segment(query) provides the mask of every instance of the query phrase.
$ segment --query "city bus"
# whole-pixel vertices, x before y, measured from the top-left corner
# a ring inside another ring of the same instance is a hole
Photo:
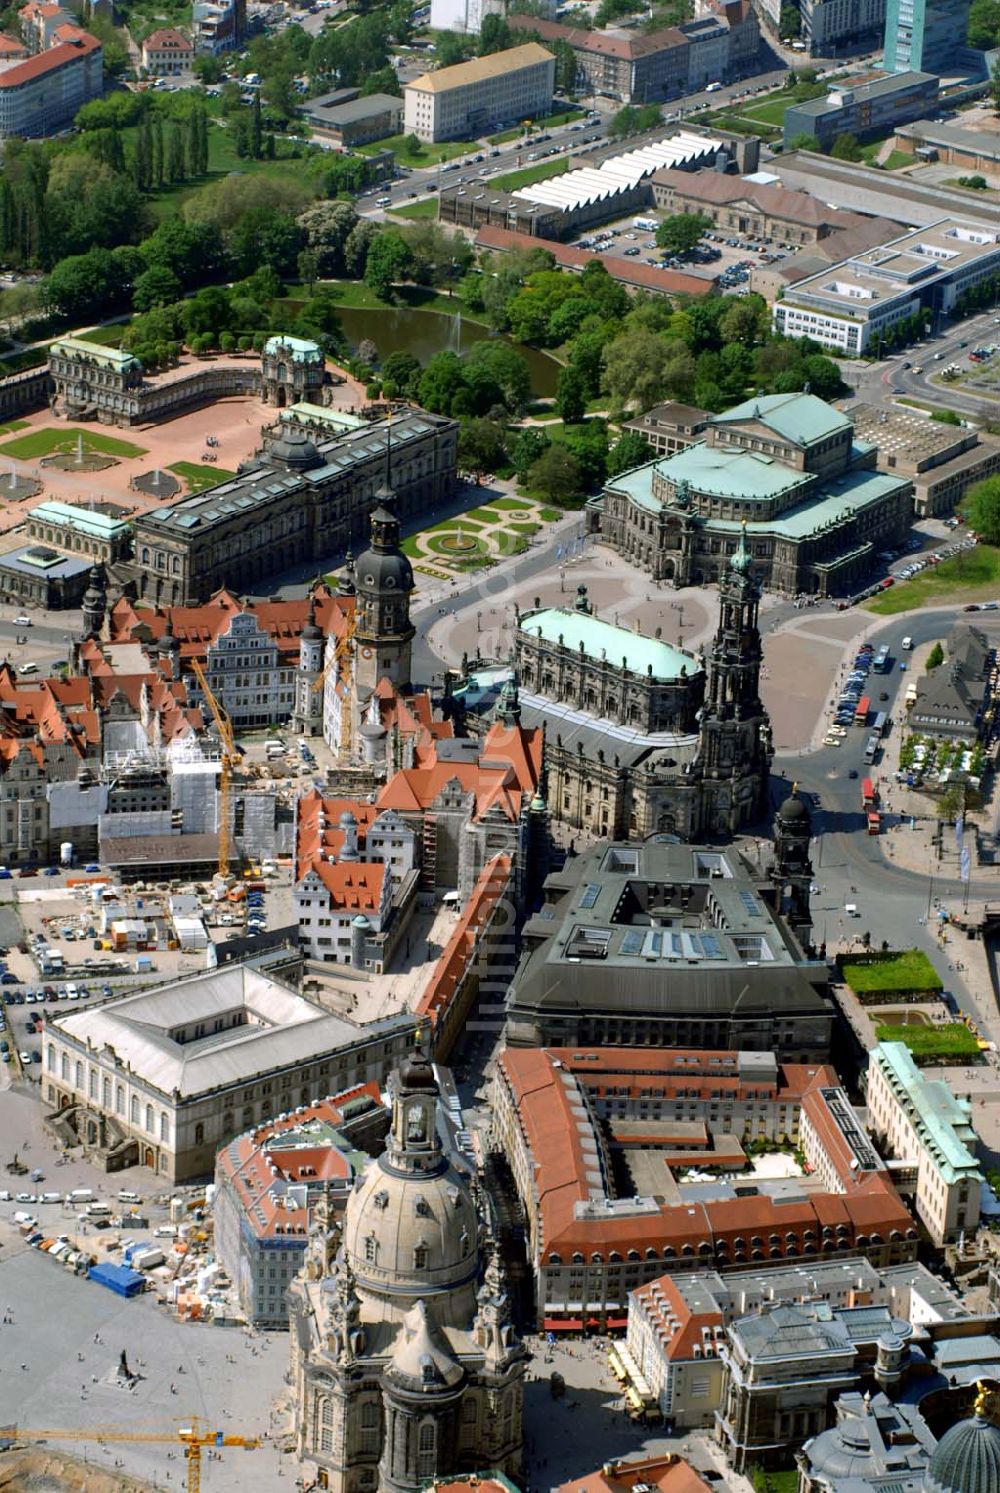
[[[856,706],[854,722],[855,726],[866,726],[868,722],[868,718],[871,706],[871,698],[866,695],[860,698]]]
[[[876,714],[873,724],[873,730],[880,738],[884,738],[888,733],[891,726],[891,719],[886,711],[881,711]]]
[[[866,763],[873,764],[879,753],[881,743],[879,738],[873,734],[868,737],[866,742],[864,756]]]
[[[879,647],[873,662],[873,668],[874,672],[883,674],[891,671],[891,657],[888,645],[883,645]]]

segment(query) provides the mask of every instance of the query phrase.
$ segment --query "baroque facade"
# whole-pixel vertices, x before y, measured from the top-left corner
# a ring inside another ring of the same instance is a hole
[[[457,464],[457,422],[410,409],[392,420],[367,424],[314,442],[295,421],[285,423],[258,461],[237,476],[207,490],[136,518],[132,561],[118,568],[120,583],[139,598],[163,605],[195,605],[223,587],[254,592],[284,569],[327,558],[359,544],[367,534],[369,509],[377,506],[388,468],[400,520],[428,512],[452,494]]]
[[[529,724],[546,726],[545,762],[548,809],[554,819],[579,830],[619,839],[667,832],[691,841],[731,835],[753,823],[765,811],[772,747],[770,723],[758,691],[762,654],[758,622],[761,588],[752,568],[744,534],[720,578],[720,618],[709,656],[697,655],[596,619],[583,588],[573,610],[537,610],[519,615],[514,647],[519,710]]]
[[[655,578],[682,587],[718,580],[740,539],[741,524],[746,526],[744,541],[761,582],[770,590],[828,596],[848,590],[870,571],[878,552],[903,542],[913,517],[913,483],[904,476],[878,472],[876,445],[857,439],[850,418],[809,393],[758,396],[721,415],[710,415],[704,437],[663,460],[656,460],[613,479],[589,508],[589,524],[616,550]]]
[[[437,1127],[438,1092],[431,1065],[419,1054],[406,1060],[393,1077],[392,1122],[384,1154],[370,1164],[348,1199],[337,1254],[321,1210],[312,1235],[303,1272],[290,1289],[290,1369],[298,1456],[315,1472],[315,1483],[340,1493],[414,1493],[438,1477],[489,1467],[518,1478],[522,1451],[522,1384],[528,1356],[514,1332],[503,1274],[495,1250],[481,1244],[481,1221],[470,1178],[442,1152]]]

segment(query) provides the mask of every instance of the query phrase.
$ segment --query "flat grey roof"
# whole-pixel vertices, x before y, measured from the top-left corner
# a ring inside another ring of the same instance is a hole
[[[320,99],[305,106],[307,117],[320,121],[326,125],[337,127],[377,117],[394,109],[403,110],[403,99],[382,93],[376,93],[334,106],[325,106]]]
[[[848,80],[827,95],[801,103],[794,103],[789,107],[797,113],[817,117],[846,106],[840,101],[843,94],[850,93],[852,97],[846,107],[884,97],[918,91],[921,86],[939,82],[935,75],[912,71],[904,73],[876,78],[869,82],[854,85]]]
[[[89,556],[66,556],[41,544],[33,544],[0,556],[0,569],[14,572],[37,579],[42,577],[64,579],[89,571],[93,565],[93,558]],[[42,558],[46,555],[55,558]]]

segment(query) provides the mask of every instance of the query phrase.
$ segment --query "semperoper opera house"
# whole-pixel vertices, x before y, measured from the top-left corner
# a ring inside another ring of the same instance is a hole
[[[746,524],[746,543],[756,575],[767,589],[790,594],[835,595],[849,590],[868,573],[878,552],[903,542],[913,518],[913,484],[907,477],[877,471],[877,446],[856,438],[851,418],[815,396],[805,393],[758,396],[708,420],[704,437],[665,459],[655,460],[614,478],[589,506],[589,524],[623,556],[656,578],[679,587],[715,582],[738,545],[741,524]]]

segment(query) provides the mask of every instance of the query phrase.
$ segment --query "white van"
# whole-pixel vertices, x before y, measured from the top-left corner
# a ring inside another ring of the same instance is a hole
[[[118,1192],[117,1197],[118,1201],[130,1204],[139,1204],[142,1200],[140,1195],[133,1190],[123,1189]]]
[[[80,1215],[81,1219],[111,1218],[111,1208],[107,1204],[99,1202],[93,1202],[87,1205],[85,1213]]]
[[[860,918],[861,914],[856,904],[850,902],[845,904],[844,910],[846,915],[851,918]]]
[[[913,648],[913,640],[911,636],[906,636],[902,639],[901,648],[904,651],[911,651]]]
[[[94,1198],[94,1193],[92,1189],[88,1188],[80,1188],[74,1190],[67,1195],[65,1201],[73,1206],[91,1202]]]

